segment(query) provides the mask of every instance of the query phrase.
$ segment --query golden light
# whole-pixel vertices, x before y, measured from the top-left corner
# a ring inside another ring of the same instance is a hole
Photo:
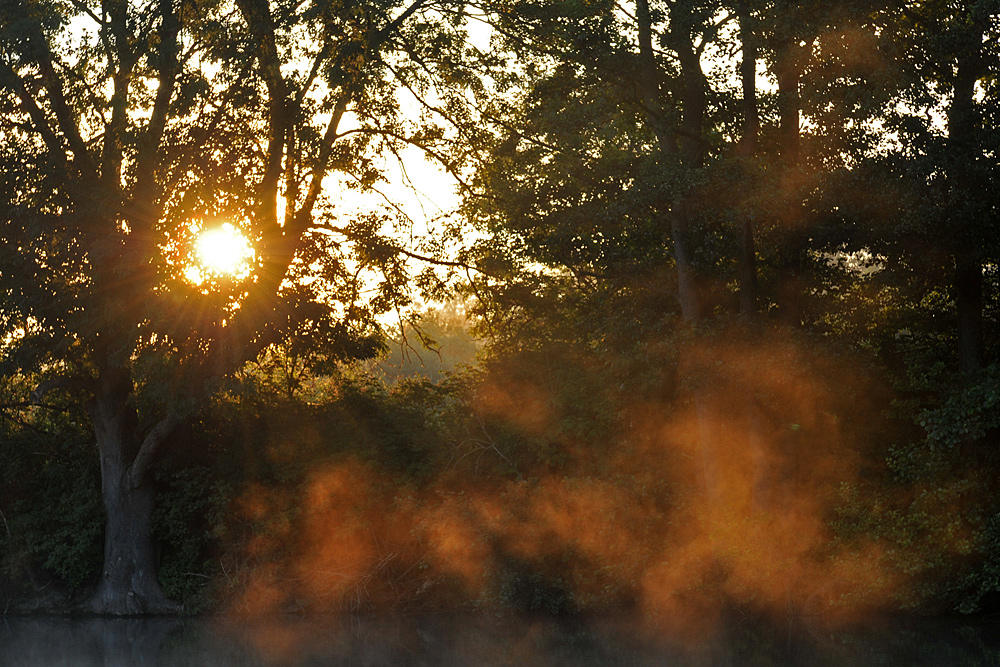
[[[208,277],[242,278],[249,274],[250,262],[254,255],[253,249],[239,229],[230,223],[224,223],[216,227],[205,229],[199,232],[194,243],[194,263],[185,270],[186,277],[192,282],[199,284]]]

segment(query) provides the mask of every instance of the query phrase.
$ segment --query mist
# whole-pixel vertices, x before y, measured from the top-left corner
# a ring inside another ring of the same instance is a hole
[[[281,430],[281,440],[264,442],[264,457],[272,462],[295,460],[302,477],[297,485],[249,485],[232,501],[237,524],[254,526],[245,539],[231,544],[224,557],[232,582],[225,609],[239,616],[264,617],[281,612],[449,611],[463,608],[553,614],[623,613],[647,628],[667,629],[694,639],[713,633],[738,610],[779,623],[800,622],[833,627],[858,623],[892,607],[909,583],[883,560],[886,544],[871,536],[855,536],[844,523],[849,494],[878,472],[879,439],[890,426],[883,414],[893,394],[860,359],[773,330],[752,345],[733,329],[685,346],[665,367],[668,381],[654,371],[666,392],[635,395],[601,372],[608,363],[550,350],[548,367],[533,352],[517,363],[494,366],[462,385],[462,403],[427,441],[365,458],[364,441],[385,436],[356,416],[338,417],[341,433],[362,452],[331,453],[315,429]],[[423,404],[424,417],[436,413],[448,391],[419,379],[372,398],[364,386],[339,401],[388,401],[421,390],[440,394]]]

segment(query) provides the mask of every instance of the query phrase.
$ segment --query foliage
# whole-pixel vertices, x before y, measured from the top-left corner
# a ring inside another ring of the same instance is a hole
[[[0,457],[3,461],[0,507],[4,520],[0,540],[0,580],[30,593],[38,591],[24,590],[29,583],[35,589],[43,589],[54,581],[76,590],[92,581],[99,570],[102,554],[103,514],[99,492],[99,473],[92,453],[93,443],[80,423],[58,416],[42,415],[37,413],[21,424],[6,424],[0,437]]]
[[[170,2],[108,10],[107,26],[73,35],[88,3],[8,3],[0,12],[0,240],[0,368],[5,374],[0,551],[6,581],[28,572],[77,588],[93,582],[101,555],[97,473],[78,400],[116,400],[137,450],[162,450],[150,483],[161,493],[153,523],[164,589],[194,609],[316,609],[468,605],[566,614],[690,598],[783,609],[854,603],[907,609],[976,611],[1000,596],[1000,399],[997,200],[999,10],[995,2],[791,2],[490,0],[482,3],[199,2],[174,12]],[[412,223],[398,207],[355,207],[323,183],[370,193],[385,178],[384,159],[419,146],[462,184],[461,211],[427,222],[428,233],[411,249],[400,240]],[[185,277],[196,226],[225,218],[240,226],[257,251],[245,277]],[[29,407],[29,390],[59,379],[52,403]],[[469,41],[469,20],[489,23],[491,50]],[[396,345],[383,340],[390,311],[400,316]],[[417,312],[413,288],[439,304]],[[413,276],[411,260],[439,265]]]
[[[512,351],[583,344],[618,369],[620,381],[643,390],[657,377],[663,394],[706,405],[710,392],[735,385],[757,407],[757,428],[776,429],[787,406],[761,379],[775,372],[791,384],[804,376],[787,351],[848,362],[884,375],[896,392],[860,398],[895,421],[856,424],[832,447],[861,452],[864,484],[843,480],[848,490],[829,525],[836,538],[854,545],[839,556],[843,564],[866,549],[885,550],[885,578],[898,582],[898,605],[973,610],[994,581],[995,456],[991,454],[998,432],[995,369],[987,364],[996,342],[996,196],[986,185],[995,166],[995,98],[997,11],[993,4],[749,3],[725,11],[710,3],[635,3],[635,13],[608,11],[600,2],[538,9],[533,3],[506,3],[501,41],[527,58],[517,105],[502,97],[493,111],[505,128],[476,176],[485,196],[465,198],[466,214],[489,234],[480,259],[499,273],[473,285],[480,321],[496,359],[509,359]],[[739,62],[722,55],[753,48],[775,91],[736,89]],[[703,308],[684,311],[686,270]],[[725,354],[727,341],[755,340],[734,355]],[[652,54],[642,54],[643,30],[651,30]],[[747,309],[748,270],[757,286]],[[798,458],[803,438],[783,454]],[[661,365],[662,374],[643,372],[644,365]],[[868,592],[870,601],[885,593],[878,585]],[[735,18],[740,30],[719,27]]]

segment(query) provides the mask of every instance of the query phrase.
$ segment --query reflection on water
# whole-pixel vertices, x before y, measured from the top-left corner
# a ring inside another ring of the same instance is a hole
[[[353,617],[335,619],[273,618],[266,621],[226,621],[215,619],[140,619],[0,618],[0,665],[27,667],[199,667],[414,666],[623,666],[669,665],[677,667],[779,665],[818,667],[848,665],[923,666],[1000,665],[1000,622],[923,622],[834,632],[802,627],[785,627],[775,630],[743,622],[692,643],[638,630],[636,625],[617,620],[591,621],[519,620],[471,616]]]

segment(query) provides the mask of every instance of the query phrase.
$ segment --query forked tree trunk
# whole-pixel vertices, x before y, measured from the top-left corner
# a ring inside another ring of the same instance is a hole
[[[132,482],[131,467],[140,448],[135,410],[129,405],[130,380],[121,373],[112,373],[110,378],[105,374],[87,407],[94,427],[101,466],[102,494],[105,515],[104,560],[100,581],[94,595],[83,605],[86,611],[99,614],[120,616],[171,613],[180,608],[166,598],[157,579],[158,554],[151,532],[155,492],[147,476],[138,486]]]

